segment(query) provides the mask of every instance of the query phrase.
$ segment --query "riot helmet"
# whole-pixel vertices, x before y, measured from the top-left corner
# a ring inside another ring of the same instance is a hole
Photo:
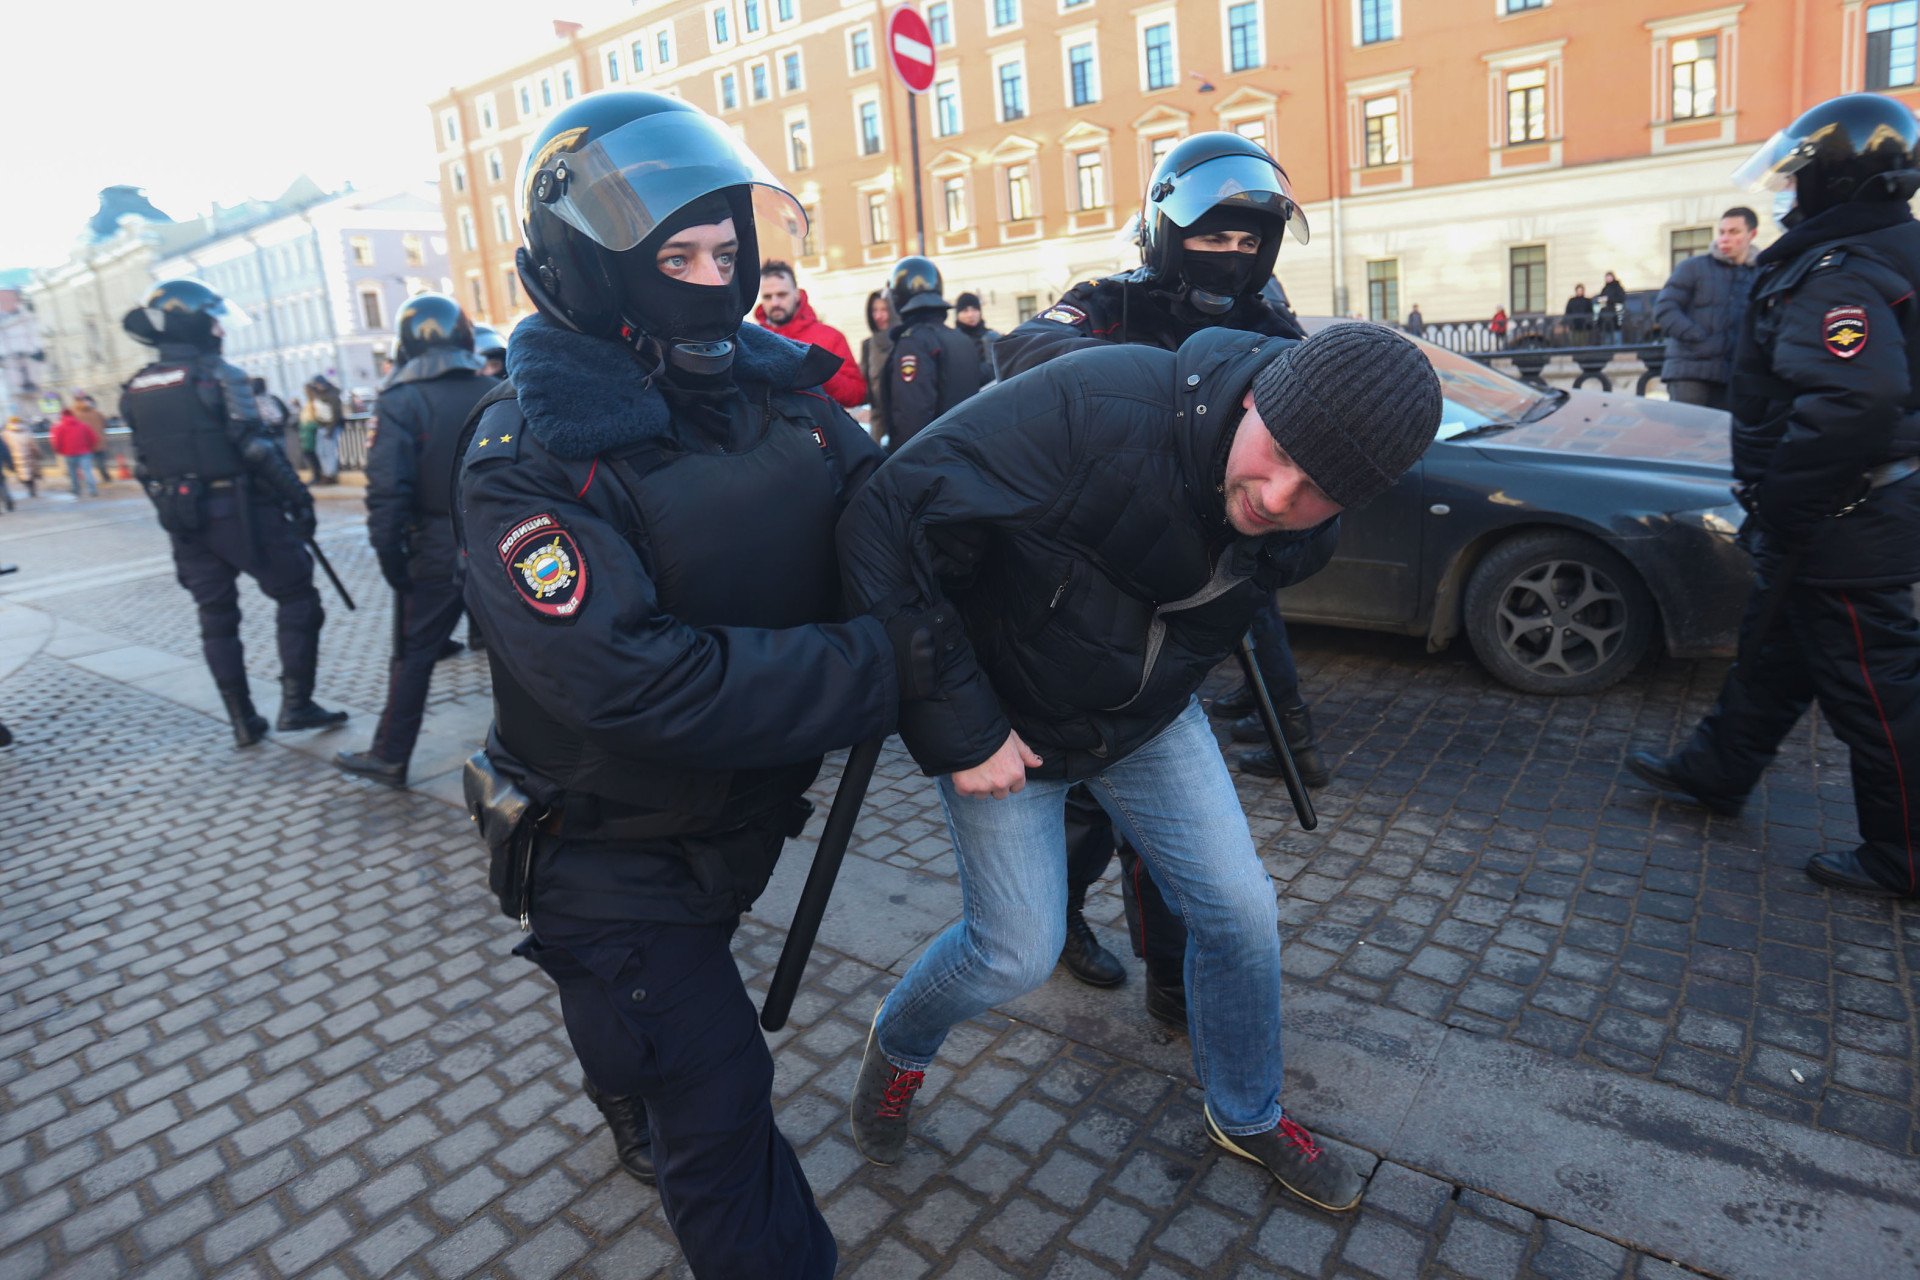
[[[893,267],[888,280],[888,301],[896,324],[900,323],[908,313],[919,310],[938,309],[944,311],[948,306],[942,295],[943,284],[940,271],[931,259],[915,255],[902,258]]]
[[[506,351],[507,340],[500,332],[491,326],[482,324],[473,326],[473,349],[478,355],[488,359],[503,359]]]
[[[450,348],[471,352],[476,350],[475,329],[459,304],[447,295],[429,292],[415,295],[403,303],[396,316],[395,329],[397,360],[402,363],[435,348]]]
[[[1180,292],[1196,311],[1213,315],[1225,314],[1242,298],[1254,295],[1273,273],[1283,227],[1304,245],[1310,235],[1304,214],[1293,198],[1286,172],[1263,148],[1236,133],[1215,131],[1193,135],[1176,144],[1153,170],[1141,211],[1139,233],[1145,277],[1156,288]],[[1182,242],[1188,236],[1226,230],[1250,230],[1260,234],[1260,249],[1247,255],[1221,253],[1190,257]],[[1246,261],[1211,261],[1245,257]]]
[[[172,343],[192,345],[207,351],[219,351],[223,332],[245,327],[250,321],[244,310],[226,300],[206,284],[193,278],[174,278],[155,284],[141,304],[124,315],[122,326],[135,340],[150,346]]]
[[[588,95],[556,114],[529,143],[518,181],[524,242],[515,262],[530,297],[540,312],[584,334],[657,342],[671,363],[696,372],[722,372],[732,363],[733,336],[757,296],[762,234],[782,232],[797,244],[807,222],[801,206],[729,128],[684,101],[654,93],[609,90]],[[655,265],[658,250],[687,228],[723,223],[731,217],[736,241],[732,279],[721,285],[700,284],[667,276]]]
[[[1920,166],[1915,163],[1920,134],[1913,112],[1901,102],[1881,94],[1859,93],[1839,96],[1811,108],[1753,152],[1732,177],[1736,185],[1755,192],[1772,189],[1776,194],[1775,220],[1784,221],[1792,213],[1803,219],[1850,201],[1907,201],[1920,187]]]

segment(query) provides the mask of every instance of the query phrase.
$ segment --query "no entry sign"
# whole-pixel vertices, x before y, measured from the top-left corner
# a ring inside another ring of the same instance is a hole
[[[894,10],[887,25],[887,48],[893,67],[906,87],[914,94],[924,94],[930,87],[934,78],[935,54],[930,29],[920,13],[910,6],[902,5]]]

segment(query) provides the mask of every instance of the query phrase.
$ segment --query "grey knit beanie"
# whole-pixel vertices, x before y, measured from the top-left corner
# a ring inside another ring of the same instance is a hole
[[[1391,487],[1422,455],[1435,436],[1443,412],[1439,380],[1430,362],[1415,344],[1380,324],[1340,322],[1289,348],[1257,373],[1251,385],[1256,409],[1278,444],[1329,497],[1349,510],[1363,505]]]

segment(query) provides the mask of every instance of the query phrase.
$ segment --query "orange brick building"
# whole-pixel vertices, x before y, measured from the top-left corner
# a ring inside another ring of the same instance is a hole
[[[1312,245],[1284,247],[1277,269],[1299,311],[1399,317],[1416,302],[1430,321],[1560,308],[1576,281],[1593,290],[1611,269],[1632,289],[1658,287],[1677,258],[1704,249],[1711,222],[1743,197],[1725,179],[1746,152],[1801,110],[1835,93],[1876,87],[1915,102],[1917,0],[1605,0],[1146,0],[922,0],[939,60],[934,88],[917,102],[926,244],[951,284],[983,295],[990,324],[1009,327],[1079,279],[1137,261],[1120,236],[1156,157],[1186,133],[1226,127],[1262,141],[1286,165],[1314,229]],[[859,336],[862,299],[897,257],[916,249],[905,93],[886,65],[884,0],[637,0],[629,16],[592,32],[559,23],[554,44],[431,103],[455,284],[463,302],[494,323],[510,323],[528,308],[511,274],[518,219],[513,187],[524,139],[571,98],[609,86],[676,94],[730,122],[813,214],[811,236],[789,249],[822,316]]]

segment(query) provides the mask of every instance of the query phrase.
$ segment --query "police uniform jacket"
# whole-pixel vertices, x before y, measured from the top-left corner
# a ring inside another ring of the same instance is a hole
[[[993,347],[993,357],[1000,378],[1010,378],[1065,352],[1118,343],[1145,345],[1174,351],[1195,334],[1215,327],[1296,339],[1306,335],[1290,312],[1257,295],[1239,300],[1232,310],[1221,316],[1178,315],[1168,294],[1151,288],[1137,271],[1076,285],[1049,308],[1000,337]]]
[[[1173,352],[1136,344],[1075,351],[986,390],[948,414],[894,456],[857,497],[840,524],[839,540],[850,603],[861,608],[907,590],[929,604],[945,596],[959,607],[971,649],[942,670],[939,697],[904,705],[900,733],[923,770],[934,775],[978,765],[1002,745],[1011,726],[1045,760],[1035,775],[1081,780],[1145,743],[1180,713],[1206,674],[1238,644],[1263,597],[1324,567],[1337,541],[1337,518],[1311,530],[1243,538],[1227,522],[1221,487],[1227,455],[1253,375],[1288,339],[1209,328]]]
[[[977,392],[982,384],[978,350],[971,340],[944,322],[945,311],[929,309],[909,313],[891,332],[893,346],[887,360],[886,418],[891,449],[897,450],[934,419]]]
[[[509,351],[510,395],[483,408],[465,454],[456,502],[468,561],[465,597],[487,633],[497,715],[488,754],[554,810],[531,892],[545,908],[583,917],[700,921],[730,918],[758,896],[823,753],[891,730],[900,697],[891,648],[882,625],[869,616],[842,621],[832,530],[841,509],[881,460],[877,447],[818,387],[837,367],[835,358],[743,324],[732,376],[738,391],[714,396],[699,416],[672,406],[623,344],[572,333],[538,315],[519,324]]]
[[[378,394],[377,424],[367,462],[369,539],[377,550],[396,552],[411,547],[418,552],[431,545],[439,556],[451,553],[451,491],[456,449],[462,428],[472,408],[498,381],[479,372],[483,362],[475,354],[453,348],[433,348],[401,365]]]
[[[142,480],[157,503],[187,479],[211,486],[249,477],[257,482],[252,499],[276,502],[291,513],[309,510],[313,501],[286,456],[277,432],[270,432],[261,422],[246,371],[192,344],[161,343],[154,359],[124,384],[119,412],[132,430]]]
[[[1920,310],[1914,298],[1920,283],[1920,227],[1903,201],[1843,204],[1806,220],[1762,253],[1730,384],[1734,470],[1738,479],[1756,487],[1757,512],[1742,535],[1766,567],[1795,545],[1806,548],[1796,580],[1810,585],[1868,587],[1920,581],[1920,475],[1868,491],[1859,508],[1836,520],[1833,515],[1861,495],[1862,474],[1882,464],[1920,454]]]

